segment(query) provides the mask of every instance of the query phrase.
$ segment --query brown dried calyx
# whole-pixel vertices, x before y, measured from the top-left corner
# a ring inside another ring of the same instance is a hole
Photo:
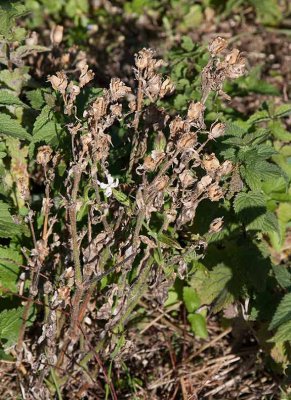
[[[223,97],[229,100],[229,96],[222,91],[222,85],[226,79],[236,79],[243,75],[244,75],[246,67],[246,59],[241,54],[238,49],[234,49],[229,52],[223,58],[220,54],[225,53],[227,46],[227,41],[220,37],[216,37],[210,44],[208,48],[212,57],[202,72],[202,93],[203,91],[202,103],[204,104],[211,90],[216,91]]]

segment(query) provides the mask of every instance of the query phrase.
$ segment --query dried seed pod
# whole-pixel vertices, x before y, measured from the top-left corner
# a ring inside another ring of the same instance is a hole
[[[216,157],[214,153],[213,153],[209,155],[207,154],[205,154],[203,158],[202,164],[208,174],[210,174],[216,172],[220,166],[219,160]]]
[[[217,37],[212,41],[208,47],[209,51],[213,57],[225,50],[228,44],[225,38]]]
[[[154,53],[153,50],[144,48],[137,53],[139,54],[135,54],[135,64],[138,69],[142,70],[146,69],[153,58]]]
[[[193,148],[194,146],[197,142],[197,134],[193,132],[189,133],[184,134],[178,141],[177,144],[177,149],[182,150],[187,150],[185,149]]]
[[[223,217],[219,217],[221,218],[217,218],[212,221],[209,228],[209,233],[215,233],[220,232],[223,226]]]
[[[93,79],[95,74],[94,75],[93,71],[88,69],[89,68],[87,64],[86,64],[81,67],[81,74],[79,78],[80,85],[81,89],[83,87]],[[84,61],[85,63],[85,60]]]
[[[112,101],[116,101],[128,94],[131,93],[131,88],[127,86],[118,78],[112,78],[110,84],[110,93]]]
[[[160,75],[158,74],[154,74],[148,82],[147,89],[150,95],[155,98],[160,94],[160,92],[162,84],[162,80]]]
[[[66,76],[64,72],[62,70],[61,72],[57,72],[56,75],[50,76],[49,75],[48,80],[51,84],[54,90],[58,91],[62,94],[65,94],[65,91],[68,85],[68,81]]]
[[[226,55],[225,60],[225,62],[229,64],[229,65],[233,65],[237,62],[239,58],[240,52],[238,49],[233,49],[230,53]]]
[[[162,151],[157,150],[153,150],[150,155],[149,155],[144,159],[143,168],[146,171],[151,172],[155,170],[157,166],[161,163],[165,156],[165,153]]]
[[[204,107],[203,103],[199,102],[191,102],[188,109],[187,116],[187,117],[190,121],[194,121],[200,119],[202,116],[203,118]]]
[[[114,116],[118,118],[122,116],[122,105],[120,104],[115,104],[111,106],[110,105],[110,110],[113,115]]]
[[[61,43],[63,38],[63,33],[64,27],[60,25],[55,25],[52,29],[50,34],[50,38],[53,45],[57,45]]]
[[[200,193],[206,190],[207,187],[211,184],[212,180],[212,178],[208,175],[206,175],[201,178],[201,179],[197,184],[197,189],[198,193]]]
[[[162,98],[167,95],[169,95],[173,93],[175,89],[175,85],[173,84],[169,78],[166,78],[163,82],[161,86],[160,93],[159,95],[161,99]]]
[[[192,172],[190,170],[186,169],[179,175],[179,179],[181,182],[183,188],[186,188],[194,184],[196,180],[193,176]]]
[[[221,164],[221,165],[219,169],[219,175],[222,176],[229,175],[232,171],[234,167],[231,161],[227,160]]]
[[[208,196],[211,201],[219,201],[222,197],[223,199],[223,191],[221,187],[216,183],[213,183],[208,189]]]
[[[37,163],[43,165],[41,166],[46,166],[49,162],[51,160],[52,150],[50,146],[46,145],[45,145],[38,148],[38,152],[36,157],[36,161]]]
[[[208,138],[212,140],[222,136],[224,135],[226,128],[226,124],[222,123],[217,123],[212,127],[210,132],[208,136]]]

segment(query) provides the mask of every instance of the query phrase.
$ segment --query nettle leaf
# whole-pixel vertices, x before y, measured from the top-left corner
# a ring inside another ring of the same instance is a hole
[[[223,292],[227,287],[227,285],[232,278],[232,272],[230,268],[223,264],[219,264],[210,271],[199,270],[196,272],[191,280],[191,286],[197,293],[201,301],[201,304],[211,304],[215,299],[220,297]],[[228,304],[231,300],[229,296],[225,299],[226,303],[221,302],[221,310],[227,302]]]
[[[0,105],[7,106],[13,105],[16,106],[27,107],[27,105],[22,102],[16,95],[6,90],[1,89],[0,94]]]
[[[17,281],[19,273],[19,266],[22,262],[22,258],[21,254],[17,251],[13,249],[6,247],[1,246],[0,249],[0,294],[5,296],[6,291],[15,292],[17,291]]]
[[[9,115],[2,113],[0,113],[0,135],[9,136],[23,140],[27,140],[29,141],[31,140],[31,136],[20,124],[17,119],[12,119]]]
[[[287,293],[283,298],[279,304],[274,315],[269,327],[269,331],[270,330],[277,328],[281,325],[289,321],[291,321],[291,293]]]
[[[273,268],[272,266],[275,276],[275,277],[280,286],[285,289],[289,289],[291,286],[291,274],[285,265],[273,265]]]
[[[200,306],[200,300],[198,295],[196,291],[191,287],[184,287],[183,290],[183,300],[185,304],[186,308],[189,313],[196,311]]]
[[[264,121],[266,121],[270,120],[270,116],[267,110],[262,110],[255,112],[247,121],[247,122],[250,126],[257,123]]]
[[[267,211],[265,198],[263,194],[259,192],[255,191],[251,191],[247,192],[240,192],[236,197],[234,201],[234,209],[237,214],[239,218],[245,226],[246,230],[255,230],[265,232],[271,232],[276,231],[279,235],[280,233],[278,221],[274,213]]]
[[[38,110],[40,110],[45,103],[45,101],[42,90],[38,88],[38,89],[33,90],[26,92],[26,96],[28,99],[33,109]]]
[[[248,164],[241,166],[240,170],[241,176],[252,190],[256,190],[260,189],[262,181],[267,181],[268,179],[281,178],[282,174],[282,170],[276,165],[265,161],[260,161],[253,164]]]
[[[274,117],[280,118],[287,115],[291,113],[291,104],[284,104],[275,108]]]
[[[23,232],[23,228],[20,224],[15,223],[9,211],[9,205],[1,201],[0,202],[0,237],[5,238],[11,238],[16,235],[20,234]]]
[[[237,137],[242,138],[243,136],[247,131],[248,130],[244,127],[237,124],[235,124],[231,122],[227,122],[225,128],[225,137],[229,136],[233,136]]]
[[[0,314],[0,340],[5,350],[11,347],[16,344],[22,323],[23,307],[20,307],[15,309],[3,310]]]
[[[41,142],[50,143],[57,135],[60,128],[54,118],[54,114],[49,106],[45,106],[35,121],[32,134],[33,135],[32,142],[35,143]]]
[[[203,339],[206,339],[208,336],[206,321],[205,317],[203,315],[199,314],[189,314],[187,317],[188,320],[191,326],[191,329],[195,336]]]
[[[291,320],[287,322],[279,326],[279,327],[276,333],[269,341],[272,342],[279,343],[287,341],[291,341]]]
[[[256,207],[265,207],[266,204],[264,195],[260,192],[254,191],[251,191],[247,192],[240,192],[236,197],[234,203],[234,209],[236,213]]]

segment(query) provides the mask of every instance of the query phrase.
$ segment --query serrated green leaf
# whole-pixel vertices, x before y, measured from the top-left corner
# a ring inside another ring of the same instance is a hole
[[[240,193],[236,195],[234,203],[234,209],[236,213],[238,213],[244,210],[256,207],[265,207],[266,203],[265,202],[265,198],[263,194],[259,192],[254,191],[250,191],[248,192],[240,192]]]
[[[5,295],[7,290],[10,292],[17,292],[17,281],[19,273],[19,266],[22,262],[22,258],[18,251],[10,248],[1,246],[0,249],[0,294]]]
[[[12,105],[16,106],[27,107],[27,105],[22,102],[16,95],[12,93],[2,89],[1,91],[0,89],[0,105],[8,106]]]
[[[200,314],[189,314],[187,317],[187,318],[190,323],[192,332],[196,335],[194,336],[204,339],[206,339],[208,336],[206,321],[205,317]]]
[[[219,297],[226,288],[228,283],[232,278],[232,272],[230,268],[223,264],[217,264],[211,271],[207,271],[199,270],[194,274],[191,280],[191,286],[197,293],[201,301],[201,304],[211,304],[215,299]]]
[[[291,104],[283,104],[275,108],[274,116],[278,118],[282,117],[283,116],[287,115],[291,113]]]
[[[279,304],[274,315],[269,327],[270,330],[274,329],[285,323],[289,321],[291,321],[291,293],[287,293],[283,298]]]
[[[279,326],[279,327],[276,333],[269,341],[269,342],[282,343],[280,342],[290,341],[291,339],[291,320],[287,322]]]
[[[32,143],[33,144],[43,141],[46,143],[50,143],[57,135],[60,128],[59,124],[54,120],[54,115],[49,106],[45,106],[42,110],[40,114],[36,119],[35,123],[34,123]]]
[[[10,238],[21,233],[23,231],[22,227],[14,222],[12,217],[9,211],[9,205],[1,201],[0,202],[0,237],[5,238]]]
[[[262,110],[254,113],[247,121],[247,122],[250,126],[257,123],[264,121],[270,120],[270,116],[268,112],[266,110]]]
[[[279,284],[282,288],[287,289],[291,287],[291,274],[288,269],[287,266],[283,265],[273,265],[273,268],[272,266],[275,276],[275,277]]]
[[[191,313],[197,310],[201,304],[199,297],[197,294],[197,292],[191,287],[187,287],[187,286],[183,288],[183,300],[185,304],[186,308],[189,313]]]
[[[27,140],[29,141],[31,140],[31,136],[20,124],[16,119],[12,119],[9,115],[1,113],[0,116],[0,135],[9,136],[23,140]]]
[[[40,88],[26,92],[26,96],[28,99],[33,109],[34,108],[36,110],[40,110],[45,103],[43,92]]]
[[[17,341],[19,333],[22,324],[23,306],[15,309],[3,310],[0,314],[0,339],[4,348],[7,349],[14,345]]]

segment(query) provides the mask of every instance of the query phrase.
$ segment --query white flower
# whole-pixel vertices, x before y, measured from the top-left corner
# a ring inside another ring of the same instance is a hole
[[[106,197],[110,197],[112,194],[112,189],[117,187],[119,183],[119,181],[117,178],[114,182],[114,178],[109,174],[106,175],[108,182],[107,184],[102,182],[97,181],[101,189],[105,190],[105,192],[104,193]]]

